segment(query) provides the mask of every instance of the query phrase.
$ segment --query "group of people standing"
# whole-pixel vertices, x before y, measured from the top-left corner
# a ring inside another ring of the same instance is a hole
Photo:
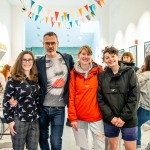
[[[46,52],[46,55],[36,60],[34,60],[33,54],[28,51],[22,51],[19,55],[11,71],[11,76],[8,80],[4,94],[4,99],[3,103],[4,109],[4,116],[11,132],[13,147],[14,150],[24,150],[25,143],[29,150],[38,150],[38,142],[42,150],[62,150],[62,139],[65,115],[65,106],[68,105],[68,117],[71,122],[71,125],[77,132],[79,128],[83,129],[88,137],[88,128],[91,131],[93,139],[93,144],[94,150],[105,150],[105,138],[106,136],[111,150],[118,150],[118,136],[120,131],[121,131],[126,150],[136,150],[136,142],[138,134],[138,129],[137,108],[139,113],[145,113],[147,116],[150,111],[149,100],[146,96],[146,103],[145,100],[145,93],[143,94],[143,98],[140,102],[140,106],[138,110],[139,98],[139,90],[137,75],[132,67],[119,63],[118,50],[114,47],[106,47],[103,52],[103,61],[108,65],[103,72],[103,68],[93,61],[92,56],[92,50],[88,45],[80,47],[78,54],[78,60],[75,64],[72,57],[72,55],[59,53],[57,50],[59,43],[57,35],[53,32],[47,32],[43,38],[43,46]],[[145,64],[138,76],[141,79],[139,85],[142,86],[147,82],[149,75],[145,80],[141,74],[146,72],[150,73],[150,56],[145,58]],[[140,121],[141,125],[147,119]],[[140,138],[137,146],[140,147]],[[50,146],[48,140],[49,136],[50,138]],[[85,150],[83,147],[81,150]]]

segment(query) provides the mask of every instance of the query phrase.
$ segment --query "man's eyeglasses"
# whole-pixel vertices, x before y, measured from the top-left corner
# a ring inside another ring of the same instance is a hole
[[[57,42],[44,42],[45,45],[50,46],[50,45],[54,46],[56,43]]]
[[[28,63],[33,63],[33,59],[23,59],[22,61],[25,63],[30,62]]]

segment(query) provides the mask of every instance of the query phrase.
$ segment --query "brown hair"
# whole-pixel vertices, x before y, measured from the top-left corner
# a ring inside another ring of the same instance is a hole
[[[130,52],[126,52],[122,55],[121,59],[123,62],[123,57],[126,56],[130,57],[131,58],[130,62],[134,63],[134,58],[132,53]]]
[[[145,58],[145,66],[144,71],[150,71],[150,55],[147,55]]]
[[[7,64],[5,64],[3,68],[0,72],[1,73],[4,75],[5,79],[6,82],[8,79],[9,72],[11,71],[11,66]]]
[[[104,57],[105,53],[113,54],[118,56],[119,52],[119,50],[112,46],[110,47],[106,46],[108,47],[105,47],[104,51],[103,49],[103,59],[104,61]]]
[[[44,34],[43,38],[43,40],[45,36],[51,36],[49,37],[54,36],[55,36],[58,41],[58,39],[57,34],[53,32],[48,32]]]
[[[84,45],[86,46],[83,46],[80,48],[78,52],[78,57],[80,53],[84,50],[90,55],[92,55],[92,51],[91,47],[88,46],[88,45]]]
[[[37,81],[37,77],[38,73],[37,74],[37,69],[33,54],[31,53],[33,52],[27,51],[22,51],[18,56],[12,69],[11,74],[12,78],[15,80],[21,81],[24,80],[24,76],[25,76],[22,66],[22,60],[24,55],[27,54],[31,55],[33,60],[33,65],[30,71],[30,79],[33,81]]]

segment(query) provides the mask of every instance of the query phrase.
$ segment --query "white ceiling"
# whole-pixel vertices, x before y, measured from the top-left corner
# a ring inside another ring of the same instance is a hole
[[[91,21],[86,21],[86,23],[79,23],[79,25],[73,24],[72,28],[69,23],[70,22],[62,23],[59,29],[58,27],[59,26],[55,24],[53,28],[50,23],[45,24],[47,23],[44,21],[36,21],[27,17],[25,18],[26,30],[26,47],[37,47],[42,46],[42,38],[45,33],[49,31],[52,31],[57,33],[59,39],[60,47],[79,47],[83,45],[87,44],[91,46],[93,41],[94,36],[94,32],[93,30],[91,31],[90,29],[95,27],[93,23],[93,25],[91,25]],[[41,15],[45,16],[44,11],[45,10],[50,10],[50,15],[56,11],[60,12],[61,13],[66,12],[70,14],[71,15],[73,15],[77,13],[79,8],[83,8],[86,4],[90,5],[94,2],[96,5],[97,9],[103,9],[95,3],[95,1],[93,0],[33,0],[35,3],[32,8],[32,12],[33,12],[37,10],[36,5],[40,5],[43,6],[42,14]],[[25,14],[27,14],[31,8],[31,0],[7,0],[11,3],[9,4],[19,7],[20,7],[21,10],[24,6],[27,10],[22,12]],[[107,3],[106,0],[105,3]],[[87,28],[87,30],[84,29]],[[79,16],[74,16],[77,17]]]

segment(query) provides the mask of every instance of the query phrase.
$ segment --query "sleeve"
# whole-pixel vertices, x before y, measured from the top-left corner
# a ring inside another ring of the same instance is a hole
[[[98,90],[97,94],[98,102],[100,108],[105,119],[111,122],[111,120],[112,120],[114,116],[113,113],[108,105],[105,100],[102,88],[102,73],[100,73],[98,77]]]
[[[3,112],[4,118],[5,118],[7,123],[9,123],[13,121],[14,121],[14,108],[11,107],[9,101],[11,98],[11,97],[15,95],[15,88],[14,87],[12,78],[9,78],[8,83],[7,81],[6,88],[4,93],[3,106]]]
[[[136,116],[137,109],[139,100],[139,89],[137,77],[135,71],[131,69],[128,77],[129,85],[129,89],[128,98],[127,102],[125,106],[122,110],[120,117],[122,120],[126,122],[126,121],[131,119]]]
[[[75,104],[75,75],[73,69],[70,73],[70,77],[69,88],[69,100],[68,113],[68,117],[71,122],[77,121],[78,119],[77,118]]]

